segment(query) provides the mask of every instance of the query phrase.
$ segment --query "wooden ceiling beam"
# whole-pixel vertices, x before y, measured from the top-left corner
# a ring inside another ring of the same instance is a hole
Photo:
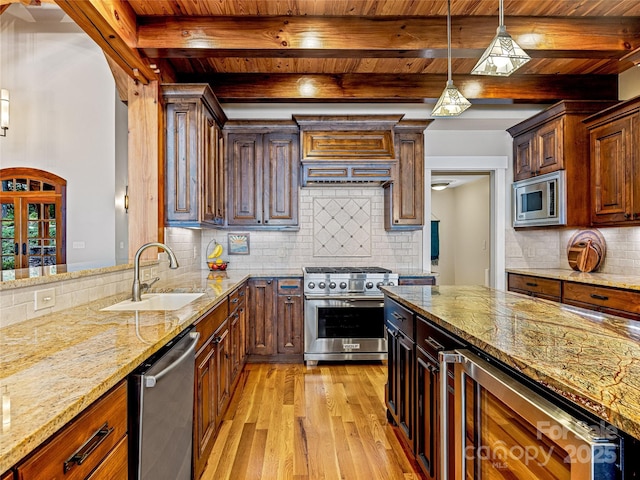
[[[426,58],[446,57],[447,40],[445,19],[440,17],[303,17],[282,16],[274,17],[138,17],[138,48],[151,58],[227,56],[242,57],[260,56],[339,57],[368,54],[378,56],[416,56]],[[508,17],[505,22],[509,33],[531,56],[617,58],[640,47],[640,17]],[[466,16],[452,18],[452,48],[456,56],[476,55],[484,50],[496,33],[497,17]]]
[[[146,84],[158,77],[158,73],[149,66],[150,61],[142,57],[136,49],[137,37],[136,31],[137,27],[136,16],[128,2],[121,0],[56,0],[56,2],[74,22],[78,24],[103,50],[106,54],[132,78]]]
[[[183,77],[181,81],[209,83],[219,99],[224,102],[310,102],[319,101],[356,102],[363,99],[374,102],[423,102],[437,99],[443,91],[447,79],[446,75],[403,74],[346,74],[342,75],[262,74],[215,74],[211,75],[191,75]],[[480,77],[472,75],[456,75],[453,82],[467,98],[485,103],[503,103],[507,101],[517,103],[551,103],[563,99],[618,100],[618,75],[516,75],[509,77]]]

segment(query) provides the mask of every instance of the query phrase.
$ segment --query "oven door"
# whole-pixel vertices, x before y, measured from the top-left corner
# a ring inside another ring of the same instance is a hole
[[[447,371],[448,364],[454,364],[455,378],[455,428],[447,422],[446,386],[441,386],[442,407],[444,411],[441,415],[441,442],[442,447],[441,478],[487,480],[511,478],[521,480],[555,479],[562,480],[615,480],[620,478],[619,437],[603,423],[589,427],[584,419],[578,419],[485,360],[467,350],[440,353],[441,371]],[[448,438],[449,433],[454,435],[455,453],[455,472],[448,472]]]
[[[332,297],[321,297],[305,296],[305,329],[304,333],[305,343],[304,360],[383,360],[387,358],[387,343],[384,326],[384,307],[383,298],[353,297],[338,298]]]

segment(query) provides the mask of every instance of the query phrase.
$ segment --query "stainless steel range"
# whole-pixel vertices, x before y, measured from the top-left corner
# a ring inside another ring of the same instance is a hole
[[[378,289],[382,285],[397,285],[399,276],[386,269],[377,267],[304,267],[305,324],[304,337],[305,348],[304,359],[307,364],[315,364],[319,361],[370,360],[383,360],[387,358],[387,343],[384,325],[383,293]]]

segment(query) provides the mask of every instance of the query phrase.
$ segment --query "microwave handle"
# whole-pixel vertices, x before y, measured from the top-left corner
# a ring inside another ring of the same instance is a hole
[[[450,480],[450,476],[448,459],[450,454],[449,450],[450,426],[448,422],[449,413],[448,396],[448,367],[450,364],[461,363],[464,357],[456,351],[439,352],[440,374],[440,457],[439,459],[440,473],[439,479]],[[466,409],[462,408],[462,414],[464,415]],[[458,466],[459,471],[462,472],[462,466]],[[463,420],[462,425],[466,425],[466,420]]]

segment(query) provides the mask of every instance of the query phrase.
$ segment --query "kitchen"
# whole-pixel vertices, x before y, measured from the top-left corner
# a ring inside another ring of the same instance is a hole
[[[383,193],[380,187],[340,187],[306,187],[301,189],[300,218],[313,218],[314,202],[319,198],[335,196],[345,198],[366,197],[372,208],[371,242],[369,256],[347,256],[339,262],[359,266],[376,265],[407,273],[429,271],[428,242],[421,231],[385,233],[382,226]],[[504,130],[539,111],[540,107],[522,106],[504,106],[501,110],[482,105],[467,111],[463,120],[451,119],[447,131],[433,129],[435,123],[425,130],[426,158],[464,156],[503,157],[505,166],[511,155],[511,138]],[[326,258],[316,257],[306,245],[312,244],[314,223],[308,219],[297,232],[274,232],[250,231],[251,254],[228,256],[230,270],[250,266],[266,273],[281,268],[325,264]],[[563,267],[565,244],[571,232],[556,231],[517,232],[509,227],[508,214],[505,210],[503,226],[505,241],[504,268]],[[204,267],[204,251],[212,238],[227,246],[227,232],[170,228],[165,234],[165,241],[176,250],[182,267],[193,265]],[[57,291],[56,309],[83,303],[100,298],[106,290],[113,294],[125,291],[130,285],[130,274],[104,271],[105,279],[92,283],[75,279],[84,286],[70,285]],[[637,245],[637,227],[603,229],[609,250],[602,272],[616,274],[621,266],[630,267],[628,257],[633,255],[633,244]],[[363,105],[316,105],[297,104],[284,107],[270,105],[269,118],[290,119],[292,114],[366,114],[371,112]],[[38,316],[42,313],[27,306],[37,288],[29,286],[18,296],[15,291],[3,289],[3,327],[8,317],[10,322]],[[429,116],[423,106],[412,104],[392,105],[380,104],[375,107],[376,114],[404,112],[405,117],[418,119]],[[228,118],[262,118],[264,106],[237,104],[224,107]],[[621,73],[621,89],[628,88],[627,99],[639,93],[632,88],[637,84],[637,73],[631,70]],[[73,249],[87,252],[97,241],[87,238],[88,232],[75,233],[69,230],[69,244],[85,241],[87,249]],[[15,123],[4,140],[13,141],[26,129]],[[42,121],[40,129],[43,135],[48,131],[47,125],[56,125],[56,120]],[[13,119],[20,122],[15,106],[20,97],[12,96]],[[4,158],[13,152],[5,141],[0,147]],[[116,132],[105,118],[104,132]],[[109,246],[99,250],[112,252],[117,242],[110,242]],[[479,123],[492,125],[492,130],[480,130]],[[503,167],[502,174],[506,179],[511,179],[511,172]],[[469,141],[455,141],[461,131]],[[471,132],[462,127],[475,119]],[[134,251],[143,241],[127,246]],[[118,182],[118,191],[124,193],[124,183]],[[76,205],[69,190],[69,206]],[[118,104],[111,87],[112,104]],[[109,179],[112,173],[101,174],[100,178]],[[109,214],[109,219],[122,212],[118,210]],[[496,274],[495,285],[499,285],[501,275]],[[119,203],[124,196],[118,194],[115,198]],[[112,146],[105,146],[105,151],[114,150]],[[241,227],[232,232],[246,232]],[[113,204],[114,194],[107,196]],[[104,139],[90,138],[93,143]],[[429,184],[427,171],[424,183]],[[135,204],[132,197],[132,216]],[[101,99],[110,98],[100,93]],[[91,227],[98,228],[101,221]],[[84,130],[80,124],[77,131]],[[496,140],[487,142],[487,137]]]

